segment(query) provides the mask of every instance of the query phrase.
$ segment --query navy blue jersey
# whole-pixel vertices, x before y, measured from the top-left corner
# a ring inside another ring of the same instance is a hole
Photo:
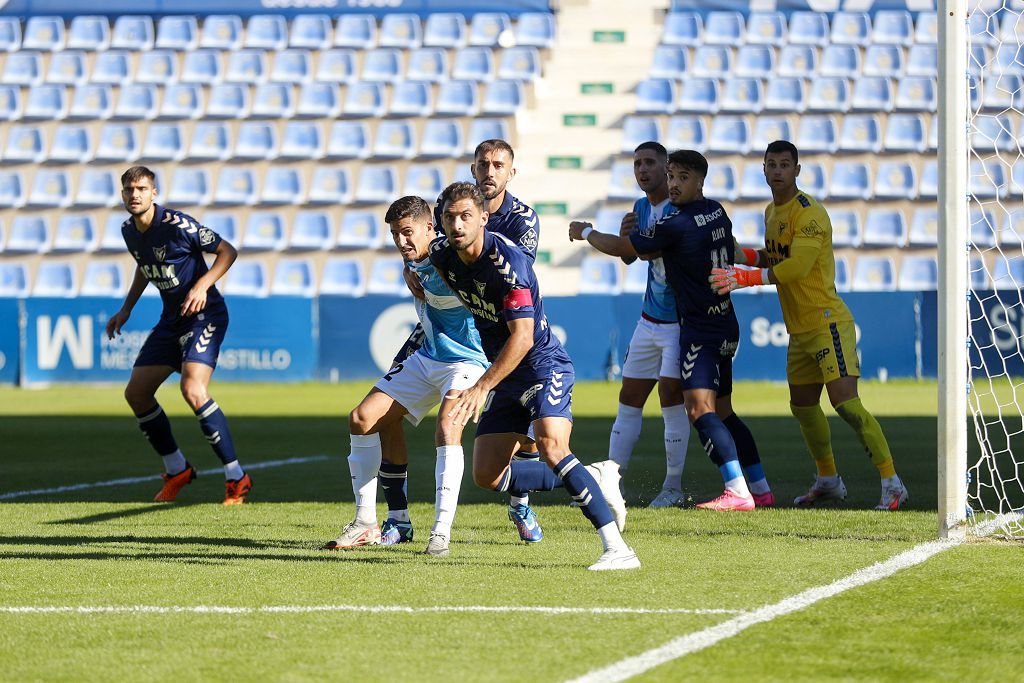
[[[519,247],[529,258],[531,262],[535,261],[539,241],[540,225],[539,218],[534,210],[506,191],[503,201],[498,210],[490,214],[485,227],[488,231],[502,235]],[[439,235],[443,235],[444,231],[441,219],[442,209],[439,196],[434,212],[435,228]]]
[[[511,335],[507,321],[529,317],[534,320],[534,345],[514,372],[536,372],[543,376],[552,365],[571,363],[562,345],[551,332],[544,312],[541,294],[531,261],[518,246],[503,236],[485,230],[482,255],[472,264],[464,264],[445,236],[439,237],[430,244],[430,258],[432,263],[458,297],[472,313],[488,360],[493,362]]]
[[[214,253],[223,239],[212,230],[203,226],[193,218],[181,212],[156,205],[151,225],[144,233],[139,231],[131,217],[122,224],[122,235],[128,248],[147,280],[157,288],[163,301],[161,320],[172,321],[178,319],[182,303],[195,282],[209,271],[203,253]],[[207,308],[223,307],[223,297],[215,287],[211,286],[207,292]]]
[[[710,199],[700,199],[681,206],[676,213],[665,217],[650,226],[638,225],[629,237],[638,254],[661,252],[668,281],[675,295],[678,316],[688,330],[691,339],[717,340],[734,334],[738,326],[729,295],[717,295],[708,283],[712,268],[725,268],[734,262],[735,245],[731,221],[720,203]]]

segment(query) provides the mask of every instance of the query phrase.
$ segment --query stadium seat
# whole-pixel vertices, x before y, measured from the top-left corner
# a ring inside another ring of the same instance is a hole
[[[0,120],[7,121],[13,121],[20,119],[22,106],[21,95],[21,88],[14,86],[0,85]]]
[[[620,153],[625,154],[632,154],[636,147],[643,142],[661,140],[662,137],[657,117],[627,115],[623,121],[623,135]]]
[[[738,208],[731,212],[731,217],[733,224],[733,233],[735,238],[741,246],[752,248],[761,248],[764,243],[765,226],[763,210],[748,208]],[[762,174],[760,183],[766,186]]]
[[[0,261],[0,297],[24,297],[28,295],[28,275],[27,270],[24,264]]]
[[[299,91],[298,100],[295,112],[296,117],[309,118],[322,118],[333,119],[338,117],[341,112],[341,99],[339,86],[333,83],[311,82],[303,85]]]
[[[814,197],[822,199],[828,196],[825,170],[823,164],[814,162],[803,162],[799,179],[799,185],[802,190]]]
[[[360,210],[348,210],[343,213],[335,247],[341,249],[377,249],[383,246],[385,238],[384,232],[377,212]]]
[[[997,150],[1009,152],[1018,149],[1014,132],[1014,124],[1007,115],[992,115],[978,114],[971,120],[970,149],[977,152],[993,152]]]
[[[493,56],[491,49],[484,47],[466,47],[457,51],[452,68],[451,79],[481,82],[485,82],[493,80],[495,76],[495,72]]]
[[[270,294],[267,279],[267,265],[261,260],[253,259],[237,260],[224,279],[223,289],[225,294],[240,296],[264,297]]]
[[[78,191],[75,197],[75,205],[81,207],[112,207],[121,205],[120,191],[121,187],[117,176],[113,171],[87,168],[80,172],[78,182]]]
[[[617,160],[612,163],[610,180],[607,192],[608,199],[614,201],[635,201],[642,193],[636,182],[631,161]]]
[[[851,110],[856,111],[887,112],[893,111],[893,101],[892,80],[884,77],[863,76],[855,80],[851,102]]]
[[[95,155],[95,161],[128,162],[136,160],[140,153],[140,139],[135,126],[130,124],[106,124],[101,128],[99,141]]]
[[[704,33],[704,44],[737,45],[744,42],[746,30],[744,15],[734,11],[711,11],[705,16]]]
[[[969,259],[968,270],[968,275],[970,286],[973,290],[992,289],[992,283],[987,268],[983,259],[973,256]]]
[[[915,43],[924,44],[933,44],[937,43],[938,26],[937,15],[933,13],[923,12],[917,15],[915,24],[914,39]]]
[[[249,215],[241,242],[241,246],[247,251],[255,251],[282,250],[285,245],[285,226],[283,214],[275,211],[253,211]]]
[[[323,50],[329,48],[332,42],[332,22],[330,17],[324,14],[298,14],[292,19],[289,37],[289,47],[313,50]]]
[[[45,79],[47,83],[58,85],[80,85],[86,82],[87,77],[85,53],[74,50],[67,50],[51,56]]]
[[[103,223],[103,231],[98,244],[98,251],[109,253],[114,252],[119,253],[124,252],[126,246],[122,236],[121,227],[124,221],[127,217],[123,211],[115,210],[108,213]]]
[[[906,75],[911,76],[918,76],[932,78],[937,78],[937,70],[938,56],[936,44],[926,44],[924,45],[914,45],[909,48],[906,67]]]
[[[415,154],[417,145],[414,127],[410,121],[390,121],[386,120],[378,123],[376,133],[374,147],[374,158],[391,159],[412,158]]]
[[[785,16],[780,12],[769,12],[751,11],[747,18],[746,42],[750,44],[780,46],[786,43],[787,31]]]
[[[895,110],[900,111],[934,112],[937,106],[936,83],[935,79],[920,77],[911,77],[907,76],[900,79],[898,83],[895,99]],[[1006,108],[998,106],[1001,101],[997,96],[992,99],[998,104],[997,108]],[[990,88],[988,92],[997,93],[997,88]],[[1008,97],[1007,102],[1012,104],[1012,99]],[[1016,85],[1019,87],[1019,80]]]
[[[789,44],[782,47],[779,56],[777,70],[778,75],[784,77],[809,78],[817,74],[818,53],[816,48],[809,45]]]
[[[72,18],[68,31],[66,48],[70,50],[102,51],[107,49],[110,45],[110,26],[105,16],[79,15]]]
[[[199,40],[199,30],[195,16],[163,16],[157,24],[155,47],[159,49],[167,49],[179,51],[187,51],[197,49]]]
[[[41,82],[43,76],[41,54],[33,52],[14,52],[5,57],[2,78],[3,84],[8,85],[35,86]]]
[[[789,18],[789,42],[793,44],[802,44],[820,46],[827,45],[830,41],[830,29],[827,15],[823,13],[807,11],[794,11]]]
[[[767,45],[744,45],[738,49],[734,72],[736,76],[766,79],[773,75],[775,68],[775,49]]]
[[[1006,173],[1003,166],[998,159],[980,160],[976,159],[971,161],[968,188],[969,193],[979,200],[1002,198],[1008,190]]]
[[[769,79],[764,99],[764,111],[771,111],[801,113],[806,109],[807,103],[803,78],[789,77]]]
[[[864,234],[861,246],[868,247],[902,247],[906,243],[907,237],[906,221],[902,211],[876,207],[868,210],[864,228]]]
[[[692,63],[687,75],[708,78],[723,78],[732,72],[732,52],[730,48],[722,45],[716,45],[704,44],[695,49]]]
[[[3,160],[10,163],[40,163],[45,157],[45,148],[43,132],[41,126],[31,125],[13,125],[9,129]]]
[[[853,45],[832,44],[825,47],[822,52],[819,73],[822,76],[847,79],[856,78],[860,75],[861,70],[860,53],[857,47]]]
[[[462,125],[457,121],[437,119],[430,119],[425,122],[418,157],[423,158],[456,158],[461,155],[464,145],[463,140]]]
[[[390,116],[423,117],[429,116],[433,108],[431,96],[431,87],[429,82],[405,80],[398,83],[392,88],[391,100],[388,112]]]
[[[339,15],[336,26],[334,42],[334,46],[358,49],[369,49],[375,46],[377,42],[377,32],[376,21],[372,15],[360,14],[346,14]]]
[[[36,274],[35,283],[32,289],[32,297],[60,297],[71,298],[77,294],[77,280],[74,267],[71,263],[63,261],[43,261],[39,264]]]
[[[846,292],[850,290],[850,269],[846,257],[842,256],[836,256],[834,260],[835,270],[835,285],[838,292]]]
[[[711,162],[704,186],[706,195],[720,201],[735,201],[739,195],[738,173],[734,165],[730,163]]]
[[[894,274],[895,268],[892,258],[883,256],[868,256],[862,255],[857,260],[852,283],[854,291],[892,291],[894,287]]]
[[[1020,164],[1013,164],[1011,169],[1010,186],[1007,190],[1008,194],[1019,195],[1024,194],[1024,167]]]
[[[363,121],[335,121],[331,127],[327,148],[326,157],[333,159],[365,159],[370,155],[369,132],[367,123]]]
[[[723,112],[750,113],[758,113],[762,110],[764,97],[762,82],[760,78],[749,78],[731,77],[724,80],[723,90],[719,102],[719,110]]]
[[[293,117],[295,111],[295,104],[292,97],[292,89],[290,85],[279,83],[264,83],[256,86],[254,91],[252,108],[250,113],[250,117],[257,118],[281,119]]]
[[[31,207],[42,208],[65,208],[71,205],[71,183],[66,171],[38,168],[35,173],[27,205]]]
[[[860,215],[858,211],[847,209],[829,210],[832,229],[832,242],[835,247],[860,247],[862,242],[862,233]]]
[[[716,79],[686,77],[682,81],[680,87],[677,107],[678,111],[700,113],[716,113],[719,108],[719,87]],[[673,108],[670,101],[665,112],[671,112]]]
[[[119,119],[142,120],[147,120],[155,118],[157,114],[156,104],[157,100],[157,94],[156,87],[151,84],[141,84],[133,83],[120,88],[120,96],[114,111],[114,117]]]
[[[68,111],[67,88],[62,85],[39,85],[29,89],[22,118],[26,120],[34,120],[51,121],[60,120],[66,117]]]
[[[444,168],[436,164],[429,165],[418,165],[408,167],[402,192],[402,196],[418,196],[429,202],[434,202],[446,185]]]
[[[650,69],[648,73],[649,78],[656,79],[681,79],[689,67],[688,49],[679,46],[669,45],[658,45],[655,49]]]
[[[588,255],[583,257],[580,266],[579,291],[582,294],[619,294],[622,288],[621,277],[619,271],[618,260],[602,255]]]
[[[399,50],[392,48],[382,48],[370,50],[364,53],[361,78],[364,81],[394,83],[402,79],[401,63],[402,64]]]
[[[283,295],[309,297],[315,295],[314,268],[312,262],[307,259],[295,258],[281,258],[277,262],[271,287],[271,293],[275,295]]]
[[[167,194],[167,202],[173,206],[206,206],[212,201],[212,188],[208,173],[206,169],[188,166],[179,166],[175,168],[169,192]]]
[[[185,147],[181,127],[175,123],[152,123],[149,127],[145,143],[142,152],[142,159],[147,162],[156,161],[179,161],[185,157]]]
[[[874,43],[907,46],[912,44],[914,39],[914,26],[909,12],[902,10],[879,10],[873,14],[873,28],[872,39]]]
[[[876,114],[854,114],[844,116],[839,141],[839,150],[843,152],[877,154],[881,149],[881,125]]]
[[[1015,43],[1019,43],[1024,36],[1024,21],[1018,7],[1015,11],[1006,11],[1000,12],[993,18],[1001,19],[998,34],[1001,41],[1005,43],[1010,42]]]
[[[923,200],[933,200],[937,198],[938,190],[938,169],[936,160],[932,159],[925,162],[922,168],[921,177],[918,192],[918,199]]]
[[[14,170],[0,170],[0,208],[19,208],[26,203],[25,184],[21,172]]]
[[[34,50],[46,52],[58,52],[64,49],[66,39],[64,22],[62,18],[53,16],[36,16],[28,16],[24,27],[21,50]]]
[[[393,166],[377,165],[363,165],[360,170],[359,180],[354,198],[357,203],[384,204],[394,201],[397,197],[397,171]]]
[[[406,74],[406,79],[412,81],[422,81],[434,83],[439,83],[448,79],[448,58],[445,51],[437,48],[421,48],[410,52]]]
[[[1009,249],[1014,249],[1018,254],[1024,243],[1024,207],[1015,207],[1006,211],[1000,226],[998,237],[998,242],[1005,252]]]
[[[137,51],[145,51],[154,48],[154,28],[151,18],[147,16],[134,16],[124,15],[118,17],[115,21],[113,28],[110,48]]]
[[[221,81],[222,75],[220,54],[217,50],[204,49],[191,51],[185,54],[180,82],[201,85],[212,85]]]
[[[762,162],[751,162],[744,165],[740,183],[739,196],[743,201],[766,201],[772,199],[772,193],[765,180]],[[735,226],[735,216],[733,216],[734,224]]]
[[[531,46],[541,48],[550,48],[554,45],[556,34],[555,18],[553,14],[548,12],[524,12],[519,15],[515,28],[515,41],[518,46]]]
[[[504,40],[501,35],[507,33],[511,39],[511,21],[508,15],[503,13],[479,12],[472,17],[469,33],[469,44],[474,46],[497,47],[500,40]]]
[[[507,122],[502,119],[475,119],[470,122],[466,138],[466,147],[464,153],[465,156],[472,156],[475,152],[475,148],[481,141],[493,139],[511,140],[510,133]]]
[[[622,281],[622,285],[621,292],[628,294],[645,294],[647,285],[649,268],[648,262],[638,259],[627,265],[626,269],[626,273]]]
[[[915,208],[910,224],[908,240],[908,247],[935,247],[938,242],[938,210],[934,205]]]
[[[234,244],[238,243],[239,233],[236,212],[232,211],[215,211],[213,212],[205,212],[202,218],[202,224],[215,232],[224,240]]]
[[[833,165],[831,173],[831,181],[828,188],[828,197],[834,199],[867,200],[871,195],[870,172],[867,165],[861,162],[839,161]]]
[[[423,35],[423,45],[428,47],[457,48],[463,47],[467,41],[465,20],[462,14],[454,13],[433,12],[427,16]]]
[[[837,151],[838,146],[835,125],[835,119],[829,115],[808,115],[800,118],[799,131],[796,140],[796,147],[804,153],[822,153],[831,154]]]
[[[841,11],[833,14],[831,18],[831,43],[836,44],[866,45],[871,39],[872,31],[870,18],[866,13],[858,12],[847,12]]]
[[[266,171],[264,178],[263,188],[257,203],[264,205],[299,205],[303,203],[304,193],[302,178],[298,169],[294,167],[270,166]]]
[[[0,16],[0,52],[15,52],[19,50],[21,46],[22,36],[21,22],[19,18],[15,16]]]
[[[903,49],[895,45],[871,45],[866,49],[863,70],[864,76],[898,77],[902,75],[904,68]]]
[[[334,239],[331,215],[325,211],[299,211],[295,215],[292,225],[288,247],[291,250],[327,250],[331,248]]]
[[[771,142],[778,140],[792,140],[790,123],[786,116],[758,116],[755,121],[750,148],[752,152],[762,153]]]
[[[995,247],[997,238],[997,223],[993,212],[987,209],[982,209],[976,206],[971,206],[969,213],[969,238],[972,245],[976,248]]]
[[[285,123],[283,130],[280,149],[278,157],[282,159],[315,160],[323,157],[323,151],[319,124],[308,122],[290,121]]]
[[[708,133],[703,119],[698,116],[682,116],[678,115],[669,118],[666,136],[664,137],[666,148],[675,149],[693,149],[702,153],[708,149]]]
[[[237,159],[265,160],[276,158],[277,152],[276,126],[272,123],[253,122],[249,121],[240,123],[237,130],[237,137],[232,158]]]
[[[163,101],[158,116],[162,119],[185,119],[200,118],[203,112],[202,87],[195,84],[172,84],[165,87]]]
[[[708,148],[711,153],[734,154],[744,155],[749,151],[749,126],[744,116],[733,116],[721,115],[712,119],[712,123],[708,140],[709,144]]]
[[[988,69],[1000,75],[1010,75],[1019,76],[1024,75],[1024,55],[1022,55],[1023,46],[1015,42],[1011,43],[1002,43],[997,46],[994,53],[994,62],[987,65]]]
[[[287,45],[288,33],[287,23],[284,17],[279,15],[262,15],[258,14],[249,18],[247,26],[245,41],[245,47],[263,50],[272,50],[277,51],[285,49]]]
[[[210,89],[208,103],[205,116],[209,118],[222,119],[244,119],[248,117],[250,109],[250,101],[247,87],[236,84],[215,84]]]
[[[541,77],[542,73],[540,55],[536,47],[513,47],[502,50],[501,61],[497,71],[498,78],[514,80],[531,81]]]
[[[92,216],[87,213],[63,213],[58,219],[51,252],[94,252],[98,245],[98,233]]]
[[[320,52],[315,77],[318,82],[337,83],[352,83],[356,78],[355,51],[345,48],[338,48]]]
[[[256,183],[251,170],[247,168],[225,166],[220,170],[214,198],[215,204],[228,205],[250,205],[255,203],[256,193]]]
[[[199,45],[203,48],[231,51],[241,49],[243,32],[241,18],[236,15],[221,15],[213,14],[205,17]]]
[[[266,53],[261,50],[245,49],[228,53],[227,65],[224,78],[227,83],[258,84],[266,80],[268,71]]]
[[[44,217],[39,215],[25,214],[17,214],[13,217],[10,227],[6,248],[7,253],[45,253],[49,251],[51,238],[49,221]]]
[[[312,57],[310,51],[299,49],[288,49],[276,53],[273,62],[269,77],[269,82],[288,84],[300,84],[308,82],[312,77]]]
[[[1008,259],[1005,255],[1000,255],[996,257],[992,273],[992,285],[994,289],[1001,290],[1007,289],[1014,290],[1021,290],[1024,286],[1024,260],[1017,258]]]
[[[384,100],[382,83],[359,81],[352,84],[347,88],[344,107],[344,115],[363,118],[378,118],[384,114]]]
[[[481,115],[496,115],[500,116],[513,115],[524,105],[525,97],[522,84],[518,81],[504,80],[497,80],[486,84],[484,92],[481,110]]]
[[[938,271],[936,259],[932,256],[908,254],[904,254],[901,260],[898,281],[898,289],[905,291],[936,291],[938,280]]]
[[[327,259],[324,264],[319,291],[321,295],[337,295],[357,297],[363,294],[365,286],[362,264],[355,258],[333,257]]]
[[[594,227],[599,231],[611,234],[618,234],[619,232],[622,220],[626,213],[624,209],[618,209],[605,207],[597,210],[594,223]]]
[[[411,296],[404,279],[403,274],[405,267],[404,261],[399,257],[375,257],[372,263],[367,284],[367,294],[383,294],[403,296]]]
[[[422,24],[419,16],[415,14],[395,13],[387,13],[382,18],[378,35],[378,44],[383,47],[393,47],[403,49],[412,49],[420,47],[422,43]]]
[[[918,114],[894,113],[889,116],[884,142],[884,147],[887,152],[906,152],[923,153],[927,148],[925,137],[925,126],[923,117]]]
[[[807,111],[818,112],[835,112],[842,113],[848,111],[850,104],[850,95],[848,82],[845,78],[824,77],[811,80],[810,91],[807,98]]]
[[[672,113],[676,107],[676,86],[674,80],[662,79],[644,79],[637,84],[635,112],[640,113]],[[715,93],[715,100],[717,100],[717,81],[707,81],[707,83],[714,83]]]
[[[70,124],[72,125],[61,125],[56,128],[47,161],[66,164],[85,163],[92,159],[92,148],[89,130],[86,126]]]
[[[968,69],[971,75],[975,76],[979,75],[984,67],[991,62],[992,56],[991,50],[983,45],[977,44],[969,45],[968,56]]]
[[[128,287],[128,283],[120,264],[107,261],[89,261],[86,265],[82,281],[80,295],[85,296],[118,297],[124,295]]]

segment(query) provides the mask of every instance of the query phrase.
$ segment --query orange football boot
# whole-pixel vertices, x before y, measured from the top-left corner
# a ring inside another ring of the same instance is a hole
[[[196,469],[186,462],[186,466],[183,471],[175,475],[163,474],[161,475],[164,481],[163,487],[155,496],[154,501],[163,502],[170,502],[175,501],[177,496],[182,488],[194,480],[197,476]]]
[[[247,495],[251,490],[253,486],[253,482],[248,474],[244,474],[242,478],[235,480],[230,480],[226,481],[226,493],[223,505],[239,505],[243,503]]]

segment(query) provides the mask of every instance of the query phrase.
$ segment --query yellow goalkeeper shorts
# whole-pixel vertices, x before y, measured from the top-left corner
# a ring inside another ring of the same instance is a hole
[[[855,326],[852,321],[842,321],[829,324],[817,330],[791,335],[787,354],[787,377],[790,384],[809,384],[828,383],[846,376],[860,377],[860,365],[856,347],[856,335]]]

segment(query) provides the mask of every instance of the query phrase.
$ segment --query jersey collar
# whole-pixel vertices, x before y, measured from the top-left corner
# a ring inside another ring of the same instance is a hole
[[[149,229],[144,233],[138,229],[133,216],[129,215],[129,222],[135,233],[141,236],[150,234],[159,224],[163,222],[166,211],[164,207],[154,203],[154,214]]]
[[[504,198],[502,203],[498,210],[490,215],[501,216],[507,214],[512,208],[517,199],[506,189]]]

